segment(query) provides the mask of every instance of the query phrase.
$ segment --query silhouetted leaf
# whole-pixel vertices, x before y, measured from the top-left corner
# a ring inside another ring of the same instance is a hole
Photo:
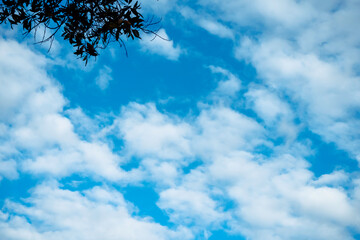
[[[147,29],[143,26],[152,26],[154,23],[144,24],[144,17],[139,13],[140,5],[138,1],[126,0],[69,0],[65,1],[61,0],[3,0],[0,4],[0,23],[4,23],[8,22],[11,26],[21,24],[23,28],[24,33],[27,34],[41,26],[48,30],[47,34],[51,32],[49,37],[45,37],[45,31],[42,42],[48,41],[53,38],[58,31],[62,31],[61,37],[66,40],[75,48],[74,54],[82,58],[86,64],[89,58],[98,56],[97,49],[102,49],[107,47],[110,42],[118,41],[122,45],[122,34],[128,38],[140,38],[140,30],[148,33],[154,32]]]

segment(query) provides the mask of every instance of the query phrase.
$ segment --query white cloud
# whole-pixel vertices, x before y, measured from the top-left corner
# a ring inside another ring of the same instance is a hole
[[[238,29],[257,32],[256,40],[246,36],[247,32],[243,30],[241,43],[236,49],[235,54],[238,59],[247,61],[255,67],[260,81],[257,85],[250,84],[245,99],[248,108],[254,111],[263,122],[263,127],[256,121],[227,106],[232,104],[200,105],[200,114],[187,124],[192,126],[188,141],[194,155],[200,159],[202,164],[180,178],[177,171],[172,178],[174,184],[162,185],[158,205],[168,211],[173,221],[178,222],[185,219],[200,226],[217,222],[211,216],[205,217],[210,213],[219,214],[217,206],[221,206],[224,199],[234,201],[234,206],[227,210],[232,219],[222,219],[229,227],[232,232],[243,234],[250,239],[353,239],[350,230],[359,231],[359,189],[348,173],[339,171],[323,175],[316,179],[303,158],[312,150],[297,140],[298,134],[304,127],[322,136],[325,141],[333,142],[350,153],[352,157],[360,156],[360,144],[358,127],[359,123],[358,116],[360,93],[358,74],[359,64],[359,34],[354,32],[359,14],[359,6],[353,1],[332,1],[324,2],[281,0],[272,2],[261,0],[249,2],[235,1],[201,0],[197,2],[204,6],[196,24],[216,35],[220,26],[207,23],[222,23],[223,29]],[[219,82],[218,89],[211,94],[227,96],[234,96],[240,87],[239,81],[225,81]],[[275,138],[285,136],[288,140],[272,149],[274,153],[267,156],[259,154],[257,147],[264,145],[272,148],[271,144],[265,141],[268,136]],[[195,15],[190,9],[184,9],[180,12],[185,18],[192,19]],[[231,76],[227,70],[213,67],[213,72]],[[190,202],[190,195],[203,200]],[[342,188],[345,182],[350,189]],[[212,18],[205,18],[209,12]],[[207,209],[204,214],[200,209]]]
[[[331,185],[336,186],[341,185],[346,182],[349,181],[349,176],[343,171],[335,171],[329,174],[325,174],[321,176],[315,182],[314,180],[314,184],[319,185]]]
[[[168,59],[174,61],[178,60],[183,50],[178,46],[175,46],[173,40],[170,40],[167,34],[164,29],[160,29],[157,33],[158,37],[151,34],[145,35],[144,35],[142,40],[140,42],[143,51],[158,55],[163,56]]]
[[[171,221],[178,223],[192,224],[196,224],[196,226],[205,227],[212,224],[221,222],[224,220],[224,216],[221,211],[218,211],[217,203],[209,197],[206,193],[202,192],[179,188],[177,189],[171,188],[173,189],[168,189],[160,193],[160,199],[158,203],[159,207],[168,211],[170,216]]]
[[[227,107],[221,106],[212,107],[208,106],[204,106],[201,110],[200,114],[192,122],[184,121],[177,117],[159,112],[153,104],[140,105],[136,103],[132,103],[122,109],[122,113],[115,121],[114,126],[118,129],[120,136],[125,142],[126,150],[129,154],[145,158],[152,157],[163,159],[174,159],[180,162],[184,159],[198,155],[202,156],[217,153],[225,153],[229,151],[240,149],[252,149],[257,146],[266,143],[263,138],[264,130],[256,121]]]
[[[300,206],[304,212],[316,218],[322,218],[329,222],[333,221],[340,224],[349,225],[359,225],[352,221],[356,220],[355,221],[359,218],[350,203],[348,198],[345,193],[338,189],[326,187],[313,188],[311,187],[307,187],[300,189],[294,197],[295,197],[300,204]]]
[[[178,179],[182,177],[181,166],[185,166],[187,165],[186,161],[181,161],[177,160],[173,161],[168,161],[155,158],[147,158],[142,160],[141,159],[140,168],[141,172],[142,170],[142,175],[143,179],[141,180],[151,181],[155,182],[158,186],[163,188],[165,187],[174,186]]]
[[[35,188],[32,192],[31,197],[26,200],[27,205],[9,201],[6,204],[6,212],[3,212],[0,219],[0,235],[6,239],[72,239],[82,239],[86,240],[97,239],[152,239],[188,239],[193,238],[191,234],[186,228],[169,229],[154,222],[150,219],[133,216],[132,206],[126,202],[123,197],[118,191],[104,187],[95,187],[91,189],[80,192],[61,189],[56,183],[44,183]]]
[[[19,44],[14,41],[6,41],[0,38],[0,49],[2,53],[0,68],[2,74],[0,80],[1,85],[0,92],[0,118],[3,122],[7,122],[11,119],[14,119],[14,115],[24,104],[28,104],[28,108],[37,108],[37,111],[47,110],[47,108],[58,108],[64,104],[64,99],[57,94],[54,94],[53,88],[57,87],[49,85],[49,78],[45,82],[46,74],[45,69],[46,60],[43,56],[37,55],[28,49],[19,46]],[[38,100],[45,95],[52,98],[52,101],[47,101],[46,110],[43,106],[35,105],[42,103]],[[25,101],[31,94],[35,99],[30,104]],[[26,107],[21,109],[25,112],[24,113],[28,112]]]
[[[276,0],[271,2],[264,0],[257,0],[249,2],[246,2],[234,0],[227,1],[225,5],[221,0],[199,0],[198,2],[209,10],[215,12],[217,17],[226,21],[235,23],[241,26],[259,27],[263,25],[268,26],[276,26],[275,31],[284,26],[292,28],[311,20],[313,12],[307,1],[298,2],[291,0]]]
[[[94,117],[96,118],[91,118],[85,114],[83,110],[79,107],[77,108],[67,109],[65,112],[66,116],[68,116],[70,120],[74,127],[74,131],[84,138],[87,139],[87,138],[92,139],[96,139],[98,138],[97,134],[101,132],[102,130],[100,126],[99,126],[101,121],[105,121],[108,119],[104,119],[98,116]]]
[[[358,155],[359,144],[357,126],[359,122],[356,113],[360,107],[359,100],[360,89],[358,76],[359,68],[359,47],[360,35],[353,31],[359,21],[359,6],[353,1],[329,1],[325,4],[312,1],[304,1],[282,0],[270,2],[259,0],[248,3],[237,1],[229,1],[225,4],[217,0],[205,1],[199,0],[200,4],[206,8],[201,10],[206,14],[210,12],[213,19],[222,22],[228,26],[250,29],[259,33],[254,40],[248,37],[246,30],[242,36],[241,43],[235,52],[236,58],[250,62],[256,69],[259,77],[267,88],[278,95],[289,97],[292,103],[298,108],[294,109],[297,114],[293,117],[300,119],[310,127],[311,131],[322,136],[325,141],[337,143],[339,147],[348,151],[354,159]],[[282,120],[282,132],[290,131],[296,137],[296,128]],[[258,114],[265,114],[259,112],[259,105],[261,101],[256,101],[249,92],[248,97],[251,107],[255,107]]]
[[[312,173],[306,169],[307,164],[300,159],[295,159],[290,156],[280,156],[274,159],[269,159],[264,162],[246,153],[238,153],[226,158],[220,156],[210,167],[212,179],[220,181],[229,195],[237,204],[234,210],[234,219],[232,223],[233,229],[247,234],[252,239],[259,239],[260,236],[267,239],[273,237],[277,239],[302,239],[310,236],[314,239],[351,239],[346,230],[346,226],[354,226],[359,227],[357,223],[357,209],[343,191],[337,188],[321,187],[315,187],[310,184]],[[332,229],[333,235],[323,232],[323,228]],[[303,228],[311,228],[313,232],[303,232]]]
[[[251,87],[246,94],[246,98],[247,102],[249,108],[253,109],[256,113],[264,122],[266,126],[273,130],[274,134],[274,137],[283,136],[287,137],[287,141],[292,141],[296,139],[299,131],[299,127],[294,124],[295,115],[289,105],[283,100],[278,97],[276,93],[270,92],[268,89],[260,87]]]
[[[35,174],[48,174],[58,177],[67,176],[75,172],[87,172],[114,180],[124,176],[119,166],[120,157],[113,153],[108,145],[94,139],[89,142],[81,139],[75,131],[74,126],[63,110],[66,100],[61,92],[61,87],[52,80],[47,74],[45,67],[48,60],[42,56],[36,54],[25,47],[13,41],[0,40],[0,48],[3,54],[0,60],[1,85],[0,92],[1,102],[0,106],[1,132],[0,140],[2,145],[0,155],[3,162],[3,167],[8,172],[1,175],[14,178],[17,170],[26,171]],[[24,150],[28,154],[21,154]]]
[[[159,112],[153,104],[141,105],[136,103],[132,103],[128,106],[123,108],[122,111],[121,116],[117,119],[116,124],[119,129],[121,138],[125,139],[126,148],[131,154],[143,157],[148,156],[156,156],[157,158],[168,159],[181,159],[188,156],[191,156],[191,151],[188,139],[189,134],[191,134],[191,127],[187,124],[182,122],[178,119]]]
[[[167,211],[172,221],[178,224],[182,223],[194,226],[193,230],[197,232],[205,225],[210,229],[214,229],[219,224],[226,222],[231,226],[232,231],[245,234],[254,239],[275,237],[280,239],[313,237],[317,239],[329,238],[334,239],[350,238],[346,229],[349,226],[356,227],[356,212],[359,211],[344,191],[335,187],[324,186],[325,182],[318,181],[314,187],[313,174],[307,169],[309,164],[301,158],[295,158],[287,153],[271,158],[251,154],[257,144],[261,144],[263,129],[255,122],[230,109],[222,107],[207,109],[203,109],[198,117],[192,125],[192,134],[187,135],[188,143],[193,146],[195,156],[199,156],[203,163],[200,167],[184,175],[178,169],[183,166],[180,158],[175,162],[157,161],[156,157],[162,157],[162,151],[154,152],[141,152],[142,147],[132,150],[154,157],[151,159],[144,159],[140,165],[143,170],[151,172],[151,178],[160,188],[160,199],[157,205]],[[127,121],[141,127],[141,132],[145,133],[152,128],[153,119],[164,121],[167,117],[154,109],[148,112],[149,106],[131,104],[132,110]],[[235,202],[235,206],[225,212],[222,208],[224,199],[229,199]],[[147,138],[147,134],[140,134],[134,142],[140,143]],[[158,137],[167,136],[167,132],[158,131],[153,135]],[[313,233],[309,233],[303,230],[311,226]],[[342,205],[335,211],[331,210],[337,205]],[[120,124],[125,129],[129,127],[124,124]],[[172,141],[167,137],[163,142]],[[324,230],[331,230],[331,235]]]
[[[241,80],[233,74],[227,70],[220,67],[214,66],[209,66],[210,69],[212,73],[222,75],[224,79],[218,82],[218,84],[217,88],[213,91],[212,95],[216,98],[218,98],[218,100],[223,101],[222,99],[226,99],[227,97],[234,98],[238,92],[241,88]]]
[[[234,233],[244,234],[252,239],[266,238],[283,239],[309,238],[320,239],[351,239],[348,227],[357,228],[357,213],[359,209],[346,192],[335,184],[334,180],[315,180],[312,172],[308,170],[309,164],[301,158],[290,155],[298,155],[291,146],[280,149],[274,148],[274,155],[269,157],[253,153],[258,145],[268,144],[265,140],[266,131],[255,121],[230,108],[223,106],[201,106],[199,115],[184,121],[172,115],[159,112],[152,104],[144,105],[132,103],[123,110],[116,123],[124,137],[128,141],[125,145],[132,155],[141,156],[140,167],[147,179],[155,182],[160,195],[158,206],[167,211],[172,221],[178,224],[187,224],[197,233],[206,226],[208,230],[216,229],[220,225],[226,223]],[[253,88],[248,94],[249,101],[256,106],[252,106],[269,125],[275,125],[276,119],[281,118],[290,123],[294,120],[290,107],[272,93],[262,88]],[[183,160],[189,156],[193,156],[203,162],[188,173],[182,173],[181,168],[190,163]],[[226,201],[233,201],[235,205],[226,211],[222,208]],[[188,156],[182,149],[190,149]],[[335,211],[331,210],[337,205],[342,205]],[[268,109],[265,104],[269,104],[274,108]],[[266,103],[260,101],[264,95]],[[329,178],[324,175],[318,179]],[[310,233],[304,229],[312,229]],[[150,147],[146,144],[155,144]]]
[[[325,141],[330,141],[334,142],[354,156],[359,155],[360,140],[356,137],[360,134],[355,126],[359,123],[356,114],[356,109],[360,109],[360,88],[359,77],[353,75],[343,70],[336,64],[321,59],[313,54],[305,54],[296,52],[294,47],[284,40],[265,40],[257,44],[248,40],[244,40],[243,45],[238,50],[238,56],[248,57],[257,68],[260,76],[264,79],[265,83],[278,91],[290,96],[291,100],[297,103],[297,111],[300,117],[310,128],[314,132],[321,135]]]
[[[224,38],[234,39],[234,34],[232,30],[219,22],[213,19],[209,16],[202,14],[197,14],[195,11],[188,7],[180,7],[180,12],[184,18],[189,19],[195,24],[201,27],[210,33],[219,37]]]
[[[134,155],[141,153],[143,157],[150,155],[153,159],[144,159],[140,165],[143,170],[151,172],[151,178],[160,188],[159,207],[167,211],[172,221],[178,224],[188,224],[197,233],[206,226],[208,230],[215,229],[221,224],[227,223],[233,233],[245,234],[251,239],[300,239],[304,238],[323,239],[351,239],[348,227],[358,228],[357,215],[360,210],[348,195],[350,194],[337,186],[345,176],[331,177],[324,175],[315,181],[312,172],[307,169],[309,165],[305,160],[291,156],[292,147],[284,148],[272,157],[252,154],[256,146],[263,144],[265,131],[257,122],[225,106],[212,107],[204,106],[198,116],[186,125],[192,127],[187,129],[186,140],[191,147],[192,153],[203,161],[200,166],[183,175],[178,169],[184,166],[180,157],[175,162],[157,161],[158,157],[162,158],[163,150],[142,152],[141,142],[148,138],[147,134],[139,134],[131,141],[138,143],[137,148],[132,148]],[[278,117],[292,123],[293,113],[287,105],[273,94],[264,89],[253,88],[248,94],[248,98],[255,103],[258,114],[270,125],[275,124]],[[130,125],[125,124],[124,120],[119,120],[123,129],[132,129],[132,125],[136,125],[142,133],[152,130],[154,122],[162,122],[161,126],[176,122],[174,117],[157,111],[153,105],[130,104],[131,111],[125,111],[123,116]],[[168,135],[171,131],[157,131],[152,135],[162,140],[160,146],[171,149],[165,142],[172,142]],[[221,207],[229,200],[234,201],[235,205],[226,211]],[[178,122],[176,126],[184,126],[185,123]],[[271,108],[262,106],[270,103]],[[175,145],[179,150],[182,145]],[[162,149],[157,147],[147,149]],[[182,143],[181,137],[177,142]],[[311,229],[310,233],[304,229]],[[261,101],[263,96],[265,103]],[[337,205],[341,206],[334,210]]]
[[[113,79],[111,75],[112,71],[108,66],[104,65],[104,67],[103,68],[99,70],[99,73],[95,80],[96,83],[101,90],[105,90],[109,85],[110,81],[114,80]]]
[[[165,15],[172,10],[173,10],[176,4],[176,1],[172,0],[160,0],[162,1],[154,0],[145,0],[141,2],[141,5],[144,10],[145,13],[149,15],[154,15],[154,13],[156,17],[161,17]]]
[[[91,143],[78,141],[72,148],[52,149],[46,150],[37,156],[31,159],[27,159],[22,162],[22,170],[37,174],[48,174],[55,177],[65,177],[78,172],[95,174],[110,180],[119,180],[126,176],[120,168],[119,169],[120,158],[111,151],[107,145],[99,142],[93,142]]]
[[[248,97],[250,104],[252,104],[251,108],[255,110],[258,115],[266,122],[270,124],[278,121],[282,116],[287,117],[292,114],[287,104],[279,99],[276,94],[273,94],[266,89],[261,89],[253,88],[248,91],[246,95]]]
[[[20,176],[19,175],[17,171],[17,165],[16,161],[12,160],[2,161],[0,159],[0,180],[4,177],[10,179],[16,179]]]
[[[206,30],[210,33],[214,35],[216,35],[223,38],[228,38],[233,39],[234,37],[234,35],[230,29],[218,22],[209,20],[207,19],[200,19],[199,23],[198,23],[200,27],[204,28]]]
[[[97,179],[103,178],[120,184],[150,182],[159,194],[158,206],[165,211],[177,228],[171,229],[156,223],[151,219],[135,216],[131,206],[116,189],[98,186],[84,191],[70,191],[53,184],[38,185],[24,204],[9,201],[0,214],[0,234],[7,239],[118,239],[195,239],[201,230],[211,231],[222,227],[234,234],[243,234],[249,239],[353,239],[352,232],[360,232],[360,180],[344,171],[336,171],[316,177],[303,157],[312,149],[297,140],[298,131],[306,127],[354,155],[360,156],[359,123],[358,117],[360,90],[358,71],[359,34],[355,32],[359,9],[355,1],[329,1],[325,3],[306,1],[278,0],[271,3],[259,0],[251,2],[235,1],[199,0],[212,15],[205,13],[197,24],[213,34],[230,38],[235,31],[228,26],[247,27],[258,33],[256,40],[246,36],[246,30],[236,51],[236,57],[249,62],[255,67],[260,81],[246,90],[236,75],[220,67],[210,67],[214,74],[220,74],[223,78],[209,97],[218,99],[207,104],[199,103],[199,114],[184,118],[158,110],[154,104],[131,103],[123,108],[112,124],[100,130],[96,121],[88,117],[79,109],[63,111],[66,101],[59,88],[46,73],[47,60],[14,42],[1,40],[0,45],[4,58],[0,58],[0,83],[6,88],[0,88],[0,175],[13,180],[22,171],[59,178],[77,173]],[[183,51],[172,42],[156,39],[151,42],[143,42],[143,50],[177,60]],[[125,142],[120,154],[115,154],[105,138],[112,133]],[[247,110],[253,110],[258,120],[233,106],[242,100],[246,103]],[[139,164],[127,172],[119,167],[133,160]],[[274,144],[271,139],[286,136],[288,141]],[[28,153],[25,159],[17,152],[24,149]],[[166,12],[172,3],[164,0]],[[246,91],[244,98],[238,94],[241,89]],[[262,151],[263,146],[271,152]]]
[[[197,153],[201,156],[205,158],[216,156],[219,154],[226,154],[232,151],[239,150],[253,150],[255,147],[267,143],[263,138],[264,130],[256,121],[230,108],[218,106],[220,107],[211,107],[203,109],[196,120],[196,125],[199,133],[194,137],[193,146]]]

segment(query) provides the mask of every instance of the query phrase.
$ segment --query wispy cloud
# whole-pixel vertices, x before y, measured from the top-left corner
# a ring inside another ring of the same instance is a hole
[[[163,56],[168,59],[174,61],[178,60],[183,50],[177,45],[174,44],[173,40],[170,40],[170,39],[165,30],[166,29],[161,29],[155,33],[159,36],[155,36],[151,34],[143,36],[143,38],[141,42],[140,43],[143,51],[153,54]]]
[[[188,7],[181,7],[180,13],[181,13],[183,17],[190,20],[195,24],[209,32],[209,33],[217,36],[223,38],[227,38],[232,39],[234,38],[234,34],[232,30],[225,25],[224,25],[216,20],[212,19],[212,17],[207,15],[201,14],[197,14],[195,11]]]
[[[99,70],[99,73],[95,80],[95,81],[97,85],[101,90],[105,90],[109,85],[110,83],[113,79],[111,75],[112,71],[108,66],[104,66],[103,68]]]

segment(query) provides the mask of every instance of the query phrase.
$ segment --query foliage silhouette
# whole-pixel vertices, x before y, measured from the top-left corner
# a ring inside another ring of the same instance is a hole
[[[71,44],[75,49],[74,54],[81,58],[87,64],[89,58],[99,56],[98,50],[107,47],[110,42],[116,42],[125,47],[122,36],[133,39],[137,38],[141,39],[139,31],[156,34],[155,31],[149,30],[150,26],[156,25],[158,22],[150,21],[146,24],[143,16],[139,11],[141,8],[138,1],[128,0],[2,0],[0,3],[0,23],[9,23],[12,29],[14,25],[22,25],[23,31],[26,35],[40,28],[44,30],[41,42],[51,41],[50,48],[55,36],[59,30],[62,31],[61,36]],[[52,32],[47,35],[46,30]]]

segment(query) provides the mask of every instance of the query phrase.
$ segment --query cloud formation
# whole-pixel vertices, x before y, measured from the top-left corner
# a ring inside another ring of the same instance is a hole
[[[110,81],[114,80],[113,79],[111,75],[112,71],[108,66],[104,66],[103,68],[99,70],[99,75],[96,77],[95,82],[101,90],[106,90],[104,89],[108,88]]]
[[[156,239],[189,239],[193,236],[185,229],[170,230],[154,222],[150,219],[137,218],[132,216],[132,206],[124,200],[123,196],[118,191],[104,187],[96,187],[82,192],[65,190],[60,188],[55,182],[41,184],[32,190],[32,195],[27,201],[27,205],[22,204],[9,201],[6,202],[6,209],[12,212],[12,214],[1,212],[0,225],[0,235],[6,239],[65,239],[97,239],[101,238],[108,239]],[[15,213],[21,216],[13,215]],[[27,220],[31,220],[32,224]]]
[[[150,34],[145,36],[141,42],[141,47],[144,52],[146,52],[162,56],[170,60],[174,61],[178,60],[182,52],[182,49],[174,44],[173,40],[170,40],[170,39],[165,30],[166,29],[161,29],[155,33],[159,36],[156,36]]]
[[[241,238],[254,239],[311,239],[352,240],[360,231],[360,180],[358,167],[345,168],[345,156],[356,164],[360,161],[359,114],[360,105],[359,56],[359,34],[355,31],[360,9],[356,1],[344,1],[336,0],[324,2],[281,0],[271,2],[260,0],[250,2],[238,1],[199,0],[196,7],[178,2],[163,1],[156,11],[178,21],[203,29],[232,45],[228,49],[233,59],[227,64],[228,56],[212,64],[201,63],[201,69],[214,79],[205,80],[214,83],[212,90],[195,102],[194,107],[183,115],[165,104],[156,104],[157,100],[129,99],[121,103],[118,96],[112,99],[118,109],[86,115],[81,107],[72,105],[58,81],[52,77],[51,61],[38,52],[13,40],[0,39],[0,142],[0,187],[8,181],[16,181],[26,174],[36,179],[27,196],[18,199],[4,198],[0,218],[0,233],[6,240],[19,239],[213,239],[211,235],[219,231]],[[179,42],[175,33],[173,41],[145,38],[139,45],[144,52],[161,56],[180,64],[184,50],[173,42]],[[333,151],[343,150],[344,154],[336,158],[336,167],[318,173],[311,165],[316,161],[328,166],[331,159],[320,159],[316,153],[316,141],[335,144]],[[142,195],[132,202],[128,199],[127,187],[149,189],[156,197],[151,200],[151,207],[165,216],[163,221],[140,209],[142,198],[150,202],[148,195]],[[101,89],[106,89],[111,79],[110,64],[95,70],[96,82]],[[254,77],[237,69],[240,64],[254,69]],[[185,60],[199,57],[197,52],[186,52]],[[180,67],[180,71],[191,70],[196,77],[195,65],[192,61],[190,69]],[[160,29],[159,35],[168,39],[165,29]],[[150,1],[146,1],[145,6],[148,10],[154,8]],[[180,101],[175,95],[172,101]]]

